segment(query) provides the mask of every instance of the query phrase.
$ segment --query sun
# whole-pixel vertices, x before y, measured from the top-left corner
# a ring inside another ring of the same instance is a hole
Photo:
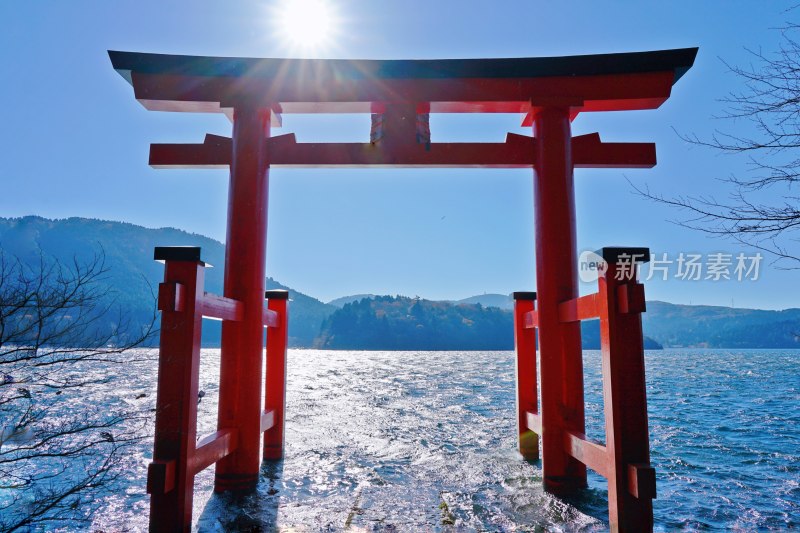
[[[307,52],[318,52],[330,45],[338,27],[337,15],[331,2],[327,0],[283,0],[274,11],[274,24],[283,41],[291,48]]]

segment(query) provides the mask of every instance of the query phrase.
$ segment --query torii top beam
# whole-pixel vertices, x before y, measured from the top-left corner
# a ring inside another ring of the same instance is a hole
[[[183,56],[109,51],[113,66],[134,88],[135,97],[149,110],[195,112],[222,112],[232,117],[234,109],[268,108],[274,113],[381,113],[386,134],[376,143],[297,143],[292,134],[267,139],[271,166],[308,167],[534,167],[535,138],[511,134],[504,143],[435,143],[414,141],[417,113],[525,113],[525,124],[531,125],[538,109],[551,106],[567,108],[572,118],[582,111],[614,111],[658,108],[670,95],[672,85],[692,66],[698,48],[661,51],[543,58],[408,60],[262,59]],[[572,139],[573,164],[577,167],[650,167],[655,165],[655,146],[650,143],[602,143],[597,133]],[[149,163],[155,167],[227,167],[231,161],[231,139],[208,135],[204,144],[153,144]]]
[[[276,107],[275,111],[286,113],[357,113],[380,112],[375,104],[400,102],[430,105],[429,112],[528,113],[532,106],[562,103],[583,111],[599,111],[649,109],[658,107],[669,97],[671,87],[694,63],[697,47],[662,51],[536,58],[418,60],[265,59],[205,57],[108,51],[114,68],[133,86],[136,98],[149,110],[211,112],[256,102]]]

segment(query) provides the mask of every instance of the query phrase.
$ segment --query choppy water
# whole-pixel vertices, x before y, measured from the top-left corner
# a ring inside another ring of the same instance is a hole
[[[513,356],[511,352],[359,352],[290,350],[285,461],[265,466],[256,494],[241,498],[212,495],[212,470],[199,474],[195,487],[195,526],[201,531],[297,530],[412,531],[606,531],[606,486],[602,478],[590,473],[590,488],[579,498],[566,503],[542,491],[540,464],[524,462],[515,450]],[[654,503],[656,526],[659,531],[720,529],[741,531],[800,528],[800,351],[671,350],[646,354],[652,457],[658,478],[658,498]],[[150,447],[143,445],[139,456],[131,456],[129,472],[95,517],[94,530],[146,530],[148,501],[144,489]],[[138,363],[97,396],[115,396],[130,404],[153,402],[153,365]],[[603,439],[598,351],[585,351],[588,434]],[[217,350],[203,353],[200,431],[206,433],[215,429]],[[143,391],[147,398],[134,399]]]

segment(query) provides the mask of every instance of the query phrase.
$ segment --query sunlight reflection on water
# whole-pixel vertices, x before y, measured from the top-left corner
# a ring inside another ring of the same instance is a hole
[[[213,474],[211,468],[196,477],[194,519],[200,531],[238,531],[260,529],[419,531],[488,530],[606,531],[606,485],[601,477],[590,474],[590,490],[569,504],[542,492],[540,465],[527,463],[517,454],[514,423],[513,353],[507,352],[368,352],[289,350],[287,397],[286,460],[264,465],[257,493],[241,497],[212,495]],[[800,390],[794,374],[800,352],[683,350],[647,353],[652,459],[658,473],[659,497],[654,503],[657,529],[689,528],[785,528],[799,525],[800,490],[798,486]],[[110,530],[147,530],[147,498],[144,481],[151,450],[144,444],[140,455],[132,458],[123,485],[96,517],[95,528]],[[206,393],[200,405],[199,435],[215,430],[219,350],[204,350],[200,389]],[[586,351],[587,434],[603,439],[599,375],[599,352]],[[154,399],[152,363],[115,380],[114,388],[121,397],[133,397],[146,388],[148,402]]]

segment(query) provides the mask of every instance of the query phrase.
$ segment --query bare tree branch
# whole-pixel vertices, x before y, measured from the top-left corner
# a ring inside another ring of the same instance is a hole
[[[755,127],[753,136],[717,130],[708,139],[692,134],[678,134],[681,139],[689,143],[714,149],[724,154],[747,155],[750,173],[746,174],[720,180],[730,191],[726,200],[700,196],[668,196],[652,192],[647,188],[633,186],[636,193],[651,200],[674,207],[686,214],[685,218],[675,221],[678,225],[728,239],[773,254],[778,265],[787,268],[800,268],[800,251],[797,245],[800,234],[800,196],[791,192],[800,180],[800,71],[800,39],[796,38],[800,25],[791,23],[781,28],[782,42],[778,50],[770,53],[747,49],[754,62],[746,67],[738,67],[723,61],[730,71],[743,81],[745,89],[727,95],[720,100],[728,106],[726,112],[718,118],[735,122],[741,120]]]
[[[109,410],[107,405],[76,409],[72,406],[87,388],[108,381],[112,365],[131,360],[130,349],[148,340],[154,333],[155,311],[149,324],[138,331],[116,306],[116,301],[104,282],[109,272],[102,251],[85,262],[75,260],[66,264],[40,256],[37,264],[32,265],[6,255],[0,249],[0,531],[28,530],[56,522],[61,526],[86,520],[88,510],[99,501],[98,494],[118,477],[123,450],[146,435],[145,424],[151,413]]]

